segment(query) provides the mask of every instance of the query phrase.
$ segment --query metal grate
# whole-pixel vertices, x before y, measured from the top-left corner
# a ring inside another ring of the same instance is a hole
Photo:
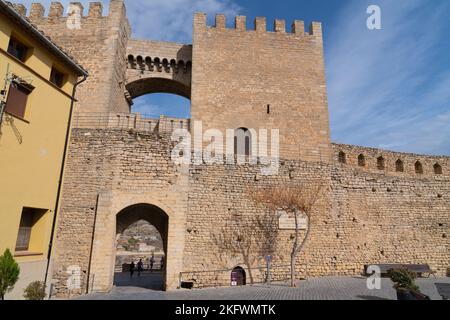
[[[26,251],[29,249],[29,245],[30,241],[32,228],[30,227],[20,227],[19,230],[16,246],[16,251]]]

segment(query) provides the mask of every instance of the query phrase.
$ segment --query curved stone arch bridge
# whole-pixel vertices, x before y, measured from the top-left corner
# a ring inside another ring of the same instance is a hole
[[[126,97],[129,103],[132,104],[132,100],[145,94],[158,93],[169,93],[178,95],[190,99],[191,95],[192,55],[192,45],[187,45],[175,43],[143,40],[129,40],[127,49],[126,92]]]

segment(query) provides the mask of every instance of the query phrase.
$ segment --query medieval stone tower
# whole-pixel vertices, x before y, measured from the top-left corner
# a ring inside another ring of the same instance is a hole
[[[303,21],[294,21],[291,32],[286,32],[285,20],[276,20],[272,30],[267,31],[266,18],[255,18],[253,30],[246,29],[246,16],[235,17],[235,29],[226,29],[225,15],[216,15],[215,27],[207,27],[205,14],[195,14],[193,41],[192,45],[130,39],[131,33],[123,1],[113,0],[110,4],[108,16],[102,16],[102,3],[91,3],[88,14],[77,21],[77,13],[84,14],[81,3],[71,3],[68,17],[63,16],[64,9],[60,3],[52,3],[48,17],[44,17],[44,10],[41,4],[33,4],[30,17],[35,24],[59,44],[72,53],[90,72],[90,79],[79,88],[77,111],[84,113],[129,113],[132,99],[144,94],[159,92],[173,93],[191,99],[191,121],[202,120],[205,130],[212,128],[224,131],[231,128],[282,129],[280,135],[281,155],[287,158],[329,162],[331,154],[321,24],[314,22],[306,33]]]
[[[91,3],[86,16],[81,3],[71,3],[67,17],[60,3],[52,3],[48,17],[44,17],[44,7],[39,4],[32,4],[29,18],[56,42],[70,52],[90,73],[89,80],[80,86],[65,176],[52,269],[56,294],[67,294],[67,280],[77,269],[81,277],[81,286],[76,293],[111,290],[113,284],[116,237],[134,222],[144,219],[154,225],[162,235],[166,254],[165,287],[170,290],[179,287],[181,280],[193,282],[196,287],[229,284],[229,270],[237,266],[252,270],[256,280],[265,277],[258,267],[258,259],[266,253],[255,247],[253,260],[246,264],[240,256],[217,247],[213,239],[233,221],[244,221],[262,210],[246,196],[248,188],[270,185],[325,183],[327,193],[317,206],[311,242],[299,258],[299,274],[304,277],[331,275],[359,275],[366,263],[428,263],[442,275],[449,266],[450,186],[450,159],[331,144],[329,124],[321,23],[312,23],[307,31],[302,21],[294,21],[291,32],[287,32],[284,20],[276,20],[269,31],[264,18],[256,18],[253,29],[247,30],[245,16],[235,17],[235,28],[226,28],[225,16],[217,14],[214,26],[207,26],[205,14],[195,13],[192,45],[133,39],[123,0],[110,0],[108,15],[103,15],[102,3]],[[169,136],[174,128],[187,127],[194,121],[202,121],[203,129],[278,129],[280,133],[280,168],[278,176],[260,176],[260,165],[175,165],[170,158],[173,143]],[[129,112],[132,100],[142,95],[155,92],[172,93],[191,99],[191,119],[145,119]],[[289,253],[292,230],[280,230],[274,260],[273,279],[283,279],[289,271]],[[24,6],[16,5],[17,10],[25,14]]]

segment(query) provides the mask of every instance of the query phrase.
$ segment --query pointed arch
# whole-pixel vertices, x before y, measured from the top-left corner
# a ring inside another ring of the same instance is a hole
[[[399,158],[396,162],[396,172],[400,172],[403,173],[404,171],[404,164],[402,160],[400,159]]]
[[[346,154],[342,151],[340,151],[338,155],[338,159],[339,163],[344,164],[348,163],[347,162],[346,158]]]
[[[415,164],[415,173],[418,174],[422,174],[424,173],[423,168],[423,166],[421,162],[419,161],[418,160]]]
[[[363,167],[367,166],[366,165],[366,160],[364,155],[362,154],[361,153],[358,157],[358,166]]]
[[[434,172],[436,175],[440,175],[443,174],[443,170],[441,165],[439,163],[435,163],[437,164],[434,164],[433,169],[434,167]]]
[[[386,166],[384,157],[382,156],[381,156],[377,158],[377,166],[378,170],[385,170]]]

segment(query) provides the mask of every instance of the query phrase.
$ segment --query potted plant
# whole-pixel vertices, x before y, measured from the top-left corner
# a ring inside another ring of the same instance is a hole
[[[421,293],[419,288],[415,282],[416,277],[415,273],[413,273],[407,270],[401,269],[389,270],[388,275],[394,284],[394,288],[396,289],[397,293],[397,300],[430,300],[430,298],[425,295]]]

